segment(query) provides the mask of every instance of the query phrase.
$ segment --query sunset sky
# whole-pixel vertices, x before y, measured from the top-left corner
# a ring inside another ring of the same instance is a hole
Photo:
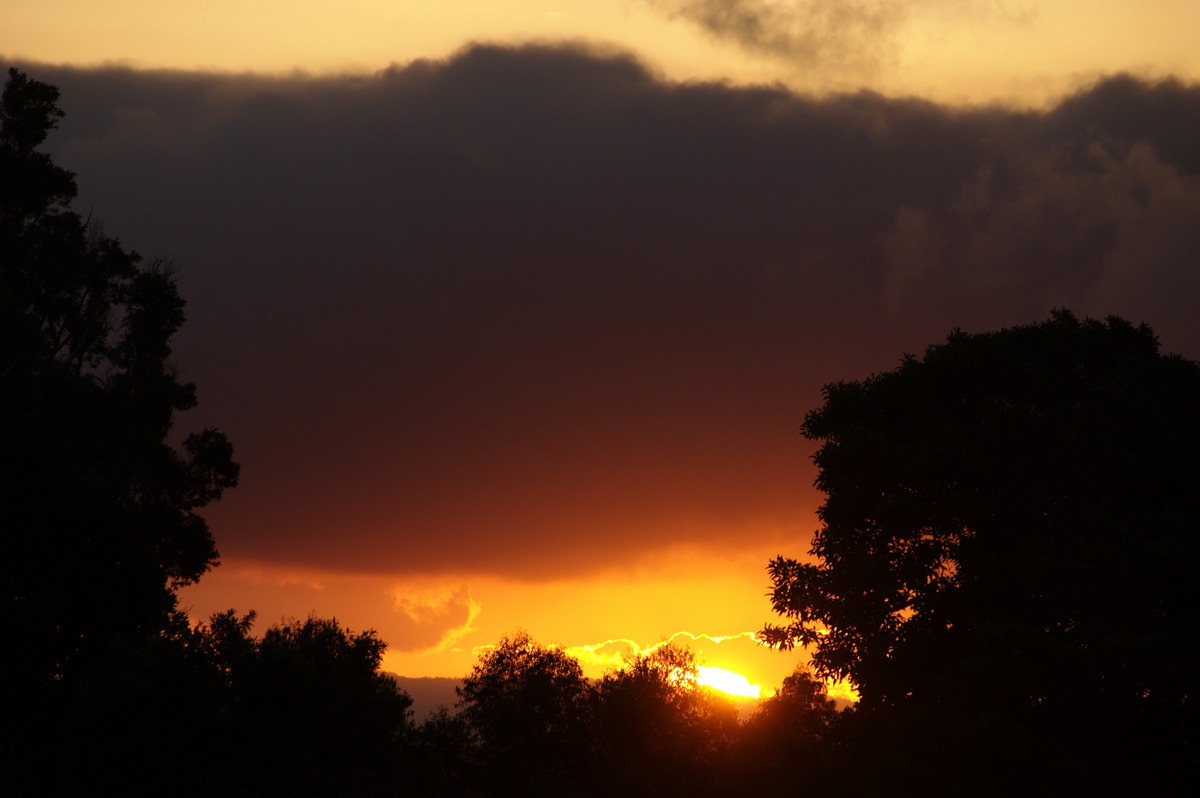
[[[463,676],[481,647],[521,627],[540,642],[568,646],[595,676],[630,652],[674,638],[699,652],[703,661],[774,688],[803,655],[762,650],[749,635],[771,619],[765,563],[776,554],[803,556],[817,521],[810,445],[797,430],[825,383],[887,369],[958,327],[972,332],[1042,319],[1055,307],[1150,322],[1169,351],[1200,358],[1200,48],[1200,5],[1190,0],[894,0],[508,0],[504,2],[45,0],[0,11],[0,54],[35,78],[59,86],[66,117],[47,147],[81,184],[76,207],[144,255],[169,257],[177,268],[190,319],[177,341],[176,366],[199,387],[200,407],[181,418],[181,432],[213,424],[230,435],[243,468],[242,485],[208,513],[223,564],[181,597],[194,616],[256,608],[262,627],[287,616],[333,615],[353,629],[375,628],[390,645],[384,667],[405,676]]]

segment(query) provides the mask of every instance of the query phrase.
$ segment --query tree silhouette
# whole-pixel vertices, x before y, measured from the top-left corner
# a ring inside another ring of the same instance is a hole
[[[228,712],[222,726],[237,764],[222,788],[226,793],[236,784],[245,795],[293,795],[356,796],[391,795],[412,766],[403,755],[412,733],[411,698],[398,688],[394,680],[378,671],[385,645],[372,631],[354,633],[340,626],[336,620],[310,617],[303,621],[289,621],[269,628],[257,642],[248,636],[250,617],[238,620],[232,611],[215,617],[203,634],[214,639],[211,647],[230,679]]]
[[[524,631],[502,638],[497,647],[483,654],[458,691],[460,715],[473,738],[482,790],[489,794],[505,795],[517,792],[527,795],[560,794],[578,782],[587,758],[588,703],[589,687],[578,661],[558,648],[540,646]]]
[[[495,794],[499,792],[485,782],[479,770],[478,740],[462,716],[442,705],[415,729],[411,751],[412,759],[420,765],[410,782],[414,795],[465,798],[472,796]]]
[[[825,686],[805,667],[800,667],[786,677],[775,694],[762,700],[742,726],[734,753],[737,782],[747,786],[747,793],[759,796],[794,795],[797,766],[804,768],[806,788],[813,792],[828,792],[830,786],[831,758],[830,754],[831,732],[838,716],[835,702],[828,697]]]
[[[811,551],[816,563],[779,558],[770,563],[773,607],[790,622],[763,631],[776,646],[810,645],[819,675],[850,678],[862,695],[860,716],[885,708],[894,730],[901,716],[911,725],[906,746],[939,742],[1022,762],[1029,779],[1053,779],[1066,762],[1088,762],[1096,778],[1144,778],[1151,765],[1193,768],[1200,640],[1200,365],[1161,353],[1151,329],[1115,318],[1081,321],[1061,310],[1045,322],[976,335],[959,332],[888,373],[826,386],[824,407],[807,414],[804,435],[820,442],[818,486],[827,494]],[[896,759],[919,760],[920,752],[908,750]]]
[[[195,387],[179,380],[170,365],[170,339],[184,321],[183,304],[166,263],[148,263],[69,209],[76,192],[74,177],[37,149],[62,116],[56,88],[31,79],[11,69],[0,102],[0,522],[6,553],[0,564],[0,637],[14,647],[0,661],[0,764],[30,760],[21,752],[54,742],[56,721],[40,721],[57,706],[75,679],[85,679],[115,647],[137,647],[144,638],[164,633],[173,622],[174,588],[198,579],[218,558],[212,536],[198,511],[236,483],[238,471],[228,439],[211,428],[185,437],[179,449],[167,442],[176,414],[195,405]]]
[[[258,638],[252,635],[254,613],[239,616],[231,610],[192,626],[182,614],[165,634],[113,646],[95,669],[71,681],[62,717],[53,776],[24,789],[33,795],[78,795],[104,793],[107,785],[118,784],[131,794],[152,794],[168,786],[173,794],[189,796],[391,796],[412,784],[415,764],[409,754],[412,741],[411,698],[377,668],[385,645],[371,632],[353,633],[332,619],[311,618],[277,624]]]
[[[0,106],[0,171],[5,177],[0,195],[0,257],[4,258],[0,312],[0,421],[4,443],[2,469],[4,527],[9,548],[4,567],[3,624],[15,624],[36,648],[21,658],[46,676],[63,676],[83,650],[119,632],[160,630],[173,603],[171,589],[195,580],[216,561],[216,549],[205,522],[196,512],[237,482],[229,441],[213,429],[187,436],[180,452],[165,442],[176,413],[195,405],[195,386],[180,382],[170,366],[170,339],[184,321],[183,303],[163,262],[147,265],[68,209],[75,192],[73,177],[36,150],[58,118],[57,90],[12,70]]]
[[[692,651],[672,645],[664,645],[650,652],[636,657],[624,667],[603,677],[596,686],[595,732],[602,771],[620,794],[643,796],[697,795],[720,795],[728,792],[723,777],[727,756],[738,733],[737,709],[731,702],[698,683],[698,668]]]

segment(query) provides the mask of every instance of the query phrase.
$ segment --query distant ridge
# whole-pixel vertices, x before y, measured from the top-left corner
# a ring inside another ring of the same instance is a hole
[[[454,689],[462,684],[462,679],[447,677],[407,677],[392,673],[387,673],[399,687],[413,698],[413,718],[416,723],[421,723],[440,707],[453,711],[458,698]]]

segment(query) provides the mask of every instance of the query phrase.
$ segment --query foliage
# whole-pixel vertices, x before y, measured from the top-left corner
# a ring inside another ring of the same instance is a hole
[[[815,678],[807,667],[800,666],[785,678],[776,694],[762,700],[742,726],[734,752],[734,763],[737,769],[739,783],[755,785],[752,793],[758,796],[794,795],[794,765],[798,760],[807,763],[806,786],[813,792],[825,792],[829,787],[830,749],[838,714],[835,702],[828,698],[824,684]]]
[[[722,773],[726,756],[738,731],[737,709],[731,702],[699,684],[696,659],[690,650],[667,644],[635,657],[622,668],[604,676],[596,686],[596,732],[603,773],[625,794],[653,796],[683,794],[693,795],[716,794],[723,789]]]
[[[826,386],[824,407],[807,414],[804,435],[820,442],[818,486],[827,494],[811,551],[815,563],[779,558],[770,563],[773,606],[789,623],[763,632],[776,646],[811,645],[818,675],[849,678],[860,690],[864,710],[905,705],[904,712],[942,726],[947,738],[978,740],[985,729],[997,754],[1038,727],[1044,735],[1084,732],[1094,719],[1121,726],[1105,746],[1128,745],[1125,756],[1154,747],[1156,756],[1183,755],[1193,742],[1200,656],[1200,535],[1200,365],[1161,353],[1151,329],[1116,318],[1081,321],[1061,310],[1042,323],[977,335],[955,332],[920,358],[909,356],[892,372]]]
[[[174,602],[172,588],[194,581],[217,561],[215,543],[198,510],[236,484],[238,471],[228,439],[211,428],[186,437],[178,450],[167,441],[176,414],[195,405],[195,387],[179,380],[170,366],[170,339],[184,322],[183,303],[165,263],[148,264],[68,209],[76,191],[73,176],[36,150],[63,113],[56,106],[58,91],[11,69],[0,107],[0,455],[0,526],[6,535],[6,557],[0,568],[0,634],[25,643],[19,662],[4,658],[5,681],[59,679],[96,658],[111,639],[163,630]]]
[[[302,621],[291,620],[269,628],[258,641],[248,636],[252,615],[240,619],[232,611],[216,616],[200,633],[200,641],[227,680],[227,709],[221,724],[226,739],[234,744],[237,780],[249,795],[306,794],[358,796],[390,794],[393,782],[404,776],[409,766],[401,756],[412,732],[411,699],[398,688],[394,680],[378,671],[385,645],[372,631],[354,633],[330,619],[310,617]]]
[[[132,794],[151,794],[169,784],[174,794],[246,796],[282,795],[389,796],[413,768],[406,754],[413,731],[409,697],[377,669],[384,644],[370,632],[352,633],[333,620],[312,618],[275,625],[259,639],[251,634],[255,614],[240,616],[229,610],[193,627],[181,613],[169,632],[135,643],[112,644],[97,667],[62,691],[58,752],[70,752],[33,775],[38,780],[25,788],[33,795],[92,794],[102,785],[119,783]]]
[[[749,721],[749,725],[766,729],[774,738],[792,740],[796,744],[818,740],[823,736],[834,721],[837,711],[835,702],[827,696],[825,685],[818,680],[807,667],[800,666],[784,679],[778,691],[760,702]]]
[[[68,748],[127,696],[129,717],[142,716],[143,731],[168,721],[148,689],[186,666],[162,641],[178,628],[174,589],[194,581],[218,561],[214,540],[198,511],[237,483],[238,470],[227,438],[211,428],[183,437],[178,448],[170,442],[175,414],[195,405],[195,387],[179,380],[170,365],[170,339],[184,322],[183,304],[166,263],[146,263],[69,208],[76,194],[74,176],[37,149],[62,117],[56,89],[10,69],[0,104],[0,525],[6,552],[0,564],[0,635],[14,650],[0,660],[0,769],[29,785],[52,774],[35,774],[32,763],[42,756],[73,757],[80,773],[99,759]],[[148,677],[139,683],[121,675],[117,662],[129,673]],[[157,662],[159,679],[145,670]]]
[[[411,756],[419,765],[410,781],[414,795],[431,796],[452,796],[459,798],[491,794],[481,777],[475,739],[470,728],[461,715],[442,705],[416,728],[412,739]]]
[[[523,783],[526,794],[555,793],[576,777],[586,756],[587,702],[589,687],[578,662],[560,649],[538,645],[526,632],[504,637],[496,647],[484,653],[458,691],[460,715],[472,734],[479,766],[487,781],[502,790]]]

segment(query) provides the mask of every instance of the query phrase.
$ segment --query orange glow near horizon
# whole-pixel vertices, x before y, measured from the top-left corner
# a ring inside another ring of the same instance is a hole
[[[258,611],[257,635],[284,618],[307,616],[333,617],[352,630],[374,629],[387,644],[382,669],[406,677],[461,678],[468,674],[483,650],[518,630],[525,630],[539,644],[559,646],[579,661],[588,678],[598,678],[669,643],[690,649],[700,666],[739,675],[769,693],[805,658],[800,653],[775,651],[759,643],[753,630],[770,619],[770,608],[763,595],[767,580],[763,566],[773,551],[718,555],[690,550],[673,550],[642,561],[625,571],[593,574],[549,582],[521,582],[469,575],[410,577],[288,569],[231,560],[180,593],[180,606],[198,621],[229,608]]]

